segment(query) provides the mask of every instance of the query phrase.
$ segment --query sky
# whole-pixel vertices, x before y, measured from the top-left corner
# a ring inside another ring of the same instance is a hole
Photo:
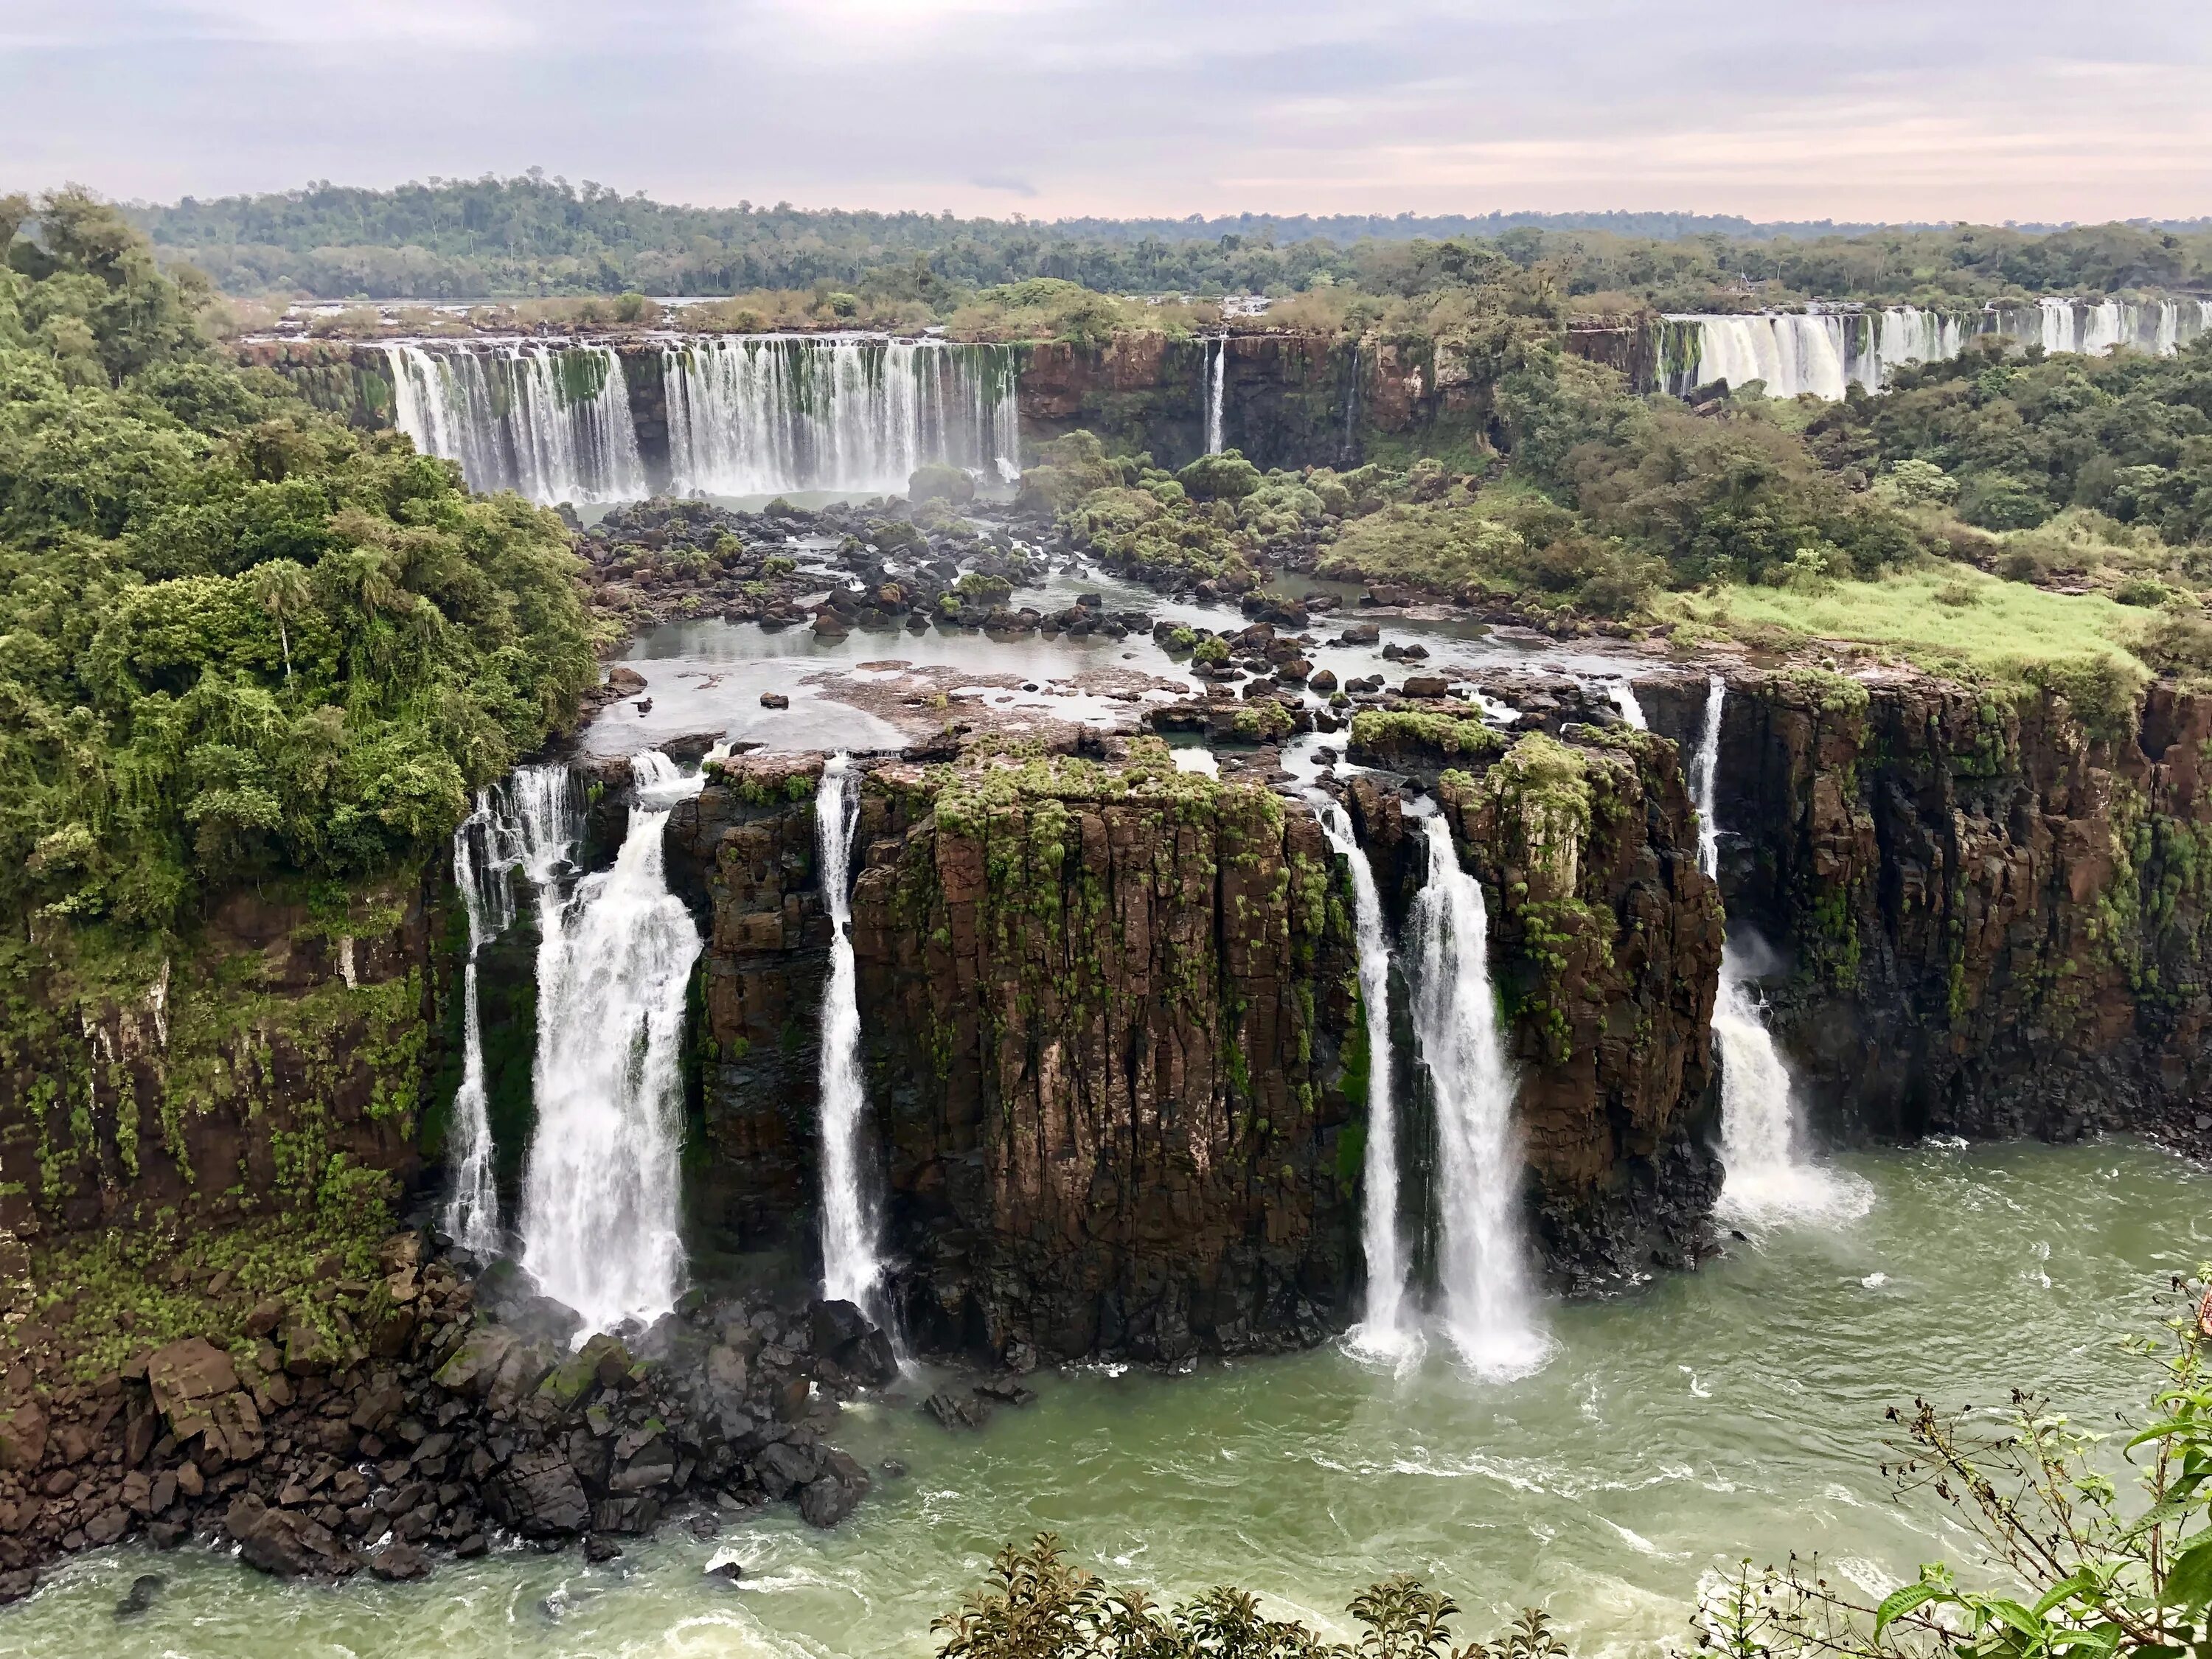
[[[315,179],[367,185],[529,168],[702,205],[767,203],[1008,215],[1683,210],[1766,219],[2053,221],[2212,215],[2212,4],[2204,0],[2109,0],[2093,9],[2038,0],[0,0],[0,190],[78,181],[113,198],[155,201],[295,187]]]

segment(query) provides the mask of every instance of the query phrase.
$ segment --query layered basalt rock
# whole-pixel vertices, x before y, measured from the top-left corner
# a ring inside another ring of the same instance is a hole
[[[1541,731],[1456,751],[1435,785],[1463,866],[1481,880],[1489,912],[1491,968],[1508,1021],[1537,1247],[1557,1280],[1572,1290],[1596,1289],[1662,1266],[1689,1266],[1702,1251],[1721,1171],[1713,1152],[1714,1071],[1709,1027],[1724,934],[1717,889],[1697,867],[1697,829],[1674,744],[1623,728],[1568,725],[1566,742]],[[1348,792],[1362,837],[1395,908],[1402,915],[1424,874],[1394,779],[1356,776]],[[1432,1134],[1416,1071],[1414,1135]],[[1413,1168],[1432,1168],[1433,1152],[1416,1146]]]
[[[2212,802],[2205,799],[2212,700],[2154,684],[2136,720],[2086,721],[2057,690],[1996,691],[1897,672],[1857,680],[1817,670],[1732,671],[1722,732],[1718,806],[1729,915],[1782,955],[1767,977],[1776,1025],[1819,1118],[1847,1130],[1908,1139],[1931,1132],[2064,1138],[2105,1127],[2164,1128],[2191,1135],[2212,1076],[2202,1037],[2212,1003],[2206,987],[2206,916],[2212,905]],[[1693,744],[1708,692],[1698,680],[1640,687],[1655,725]]]
[[[143,1219],[162,1211],[201,1221],[311,1204],[332,1164],[407,1176],[416,1167],[416,1133],[441,1052],[441,915],[419,884],[392,883],[359,890],[336,908],[235,890],[189,937],[153,941],[122,956],[60,933],[12,957],[0,1068],[0,1228],[20,1238]]]

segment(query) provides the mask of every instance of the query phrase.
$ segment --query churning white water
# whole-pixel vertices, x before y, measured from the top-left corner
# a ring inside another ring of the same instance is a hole
[[[859,1141],[865,1109],[865,1090],[860,1062],[856,966],[851,936],[851,860],[860,818],[857,782],[849,756],[840,753],[827,763],[817,798],[817,840],[821,883],[832,923],[830,971],[823,1004],[819,1084],[822,1127],[823,1296],[850,1301],[881,1322],[882,1262],[874,1203],[862,1171]]]
[[[1438,1146],[1439,1276],[1447,1332],[1463,1359],[1480,1374],[1494,1379],[1523,1375],[1542,1364],[1551,1347],[1535,1317],[1519,1225],[1521,1158],[1511,1117],[1516,1085],[1506,1053],[1488,967],[1486,905],[1479,883],[1460,866],[1448,821],[1433,811],[1419,820],[1428,854],[1426,879],[1413,906],[1413,1022],[1421,1058],[1431,1079]]]
[[[584,1316],[586,1331],[611,1328],[629,1317],[649,1322],[674,1305],[684,1266],[678,1230],[678,1163],[681,1142],[680,1057],[687,986],[702,941],[688,908],[667,887],[663,834],[672,806],[700,788],[702,779],[684,777],[666,757],[652,751],[632,760],[635,796],[624,842],[611,868],[586,876],[547,929],[539,951],[539,1022],[535,1075],[537,1122],[524,1180],[522,1264],[543,1291]]]
[[[648,493],[621,357],[605,345],[510,341],[483,349],[434,349],[421,344],[389,344],[383,349],[394,385],[394,421],[422,453],[457,460],[471,489],[480,491],[514,490],[539,502],[606,502],[641,498]]]
[[[1011,347],[853,337],[766,336],[687,341],[663,351],[672,488],[677,493],[749,495],[805,489],[903,495],[915,470],[927,463],[953,465],[997,480],[1012,481],[1020,471],[1018,360]]]
[[[1737,387],[1756,379],[1777,398],[1809,394],[1831,401],[1843,398],[1850,385],[1881,392],[1899,367],[1955,357],[1975,337],[1993,334],[2021,346],[2039,345],[2047,352],[2102,355],[2124,346],[2153,355],[2169,356],[2212,327],[2212,301],[2188,299],[2128,301],[2051,298],[2030,305],[1990,306],[1978,311],[1948,313],[1905,305],[1864,310],[1815,307],[1802,313],[1668,315],[1661,325],[1659,384],[1675,396],[1723,380]]]
[[[1366,1134],[1363,1169],[1363,1245],[1367,1279],[1364,1317],[1347,1335],[1347,1345],[1355,1352],[1386,1358],[1405,1358],[1418,1349],[1418,1340],[1404,1327],[1407,1257],[1399,1224],[1400,1184],[1389,1002],[1390,960],[1379,892],[1368,859],[1358,844],[1348,812],[1322,791],[1307,794],[1333,850],[1346,858],[1352,882],[1358,977],[1366,1039]]]
[[[1206,453],[1219,454],[1224,447],[1224,412],[1227,336],[1211,338],[1207,355],[1205,412]]]
[[[1635,691],[1632,683],[1625,678],[1607,679],[1604,685],[1607,695],[1630,729],[1641,732],[1649,730],[1648,721]]]
[[[1726,1176],[1718,1209],[1725,1218],[1756,1224],[1789,1218],[1843,1218],[1865,1212],[1872,1191],[1864,1182],[1813,1163],[1808,1157],[1790,1074],[1768,1029],[1743,956],[1733,946],[1725,947],[1711,1025],[1722,1062],[1723,1161]],[[1699,865],[1706,875],[1717,878],[1717,784],[1725,682],[1718,674],[1711,676],[1704,727],[1690,781],[1699,814]]]
[[[474,811],[456,831],[453,847],[454,883],[463,899],[469,927],[469,947],[464,969],[464,1065],[451,1115],[453,1187],[441,1219],[445,1229],[465,1247],[481,1255],[497,1249],[501,1242],[478,994],[478,955],[483,945],[498,938],[515,920],[512,875],[520,871],[539,896],[541,906],[557,893],[557,877],[580,834],[565,765],[520,768],[505,785],[478,791]]]

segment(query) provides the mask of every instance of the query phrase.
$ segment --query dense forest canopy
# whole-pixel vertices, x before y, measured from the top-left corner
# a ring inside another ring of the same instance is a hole
[[[471,498],[452,464],[416,454],[404,436],[356,433],[300,402],[275,374],[233,368],[211,353],[201,332],[206,286],[190,273],[163,274],[143,236],[110,208],[74,190],[0,207],[0,762],[10,781],[0,806],[0,905],[42,926],[95,918],[156,929],[187,921],[201,896],[244,878],[345,878],[389,869],[441,843],[466,810],[469,791],[499,776],[572,714],[596,670],[567,538],[556,516],[513,497]]]
[[[787,204],[710,210],[674,205],[532,173],[512,179],[440,179],[380,191],[319,183],[298,191],[131,209],[163,255],[194,263],[231,294],[295,292],[322,298],[447,299],[620,293],[724,295],[860,284],[888,270],[966,289],[1048,276],[1113,293],[1290,293],[1339,283],[1388,291],[1402,283],[1409,246],[1451,244],[1523,266],[1553,265],[1569,296],[1622,296],[1671,308],[1834,298],[1969,297],[2212,286],[2212,230],[2203,222],[2056,228],[1778,225],[1681,214],[1415,216],[1055,222],[796,209]]]

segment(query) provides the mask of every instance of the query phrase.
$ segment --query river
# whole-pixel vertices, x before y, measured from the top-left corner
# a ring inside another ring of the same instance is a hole
[[[2115,1343],[2150,1326],[2155,1292],[2212,1253],[2212,1176],[2142,1144],[1863,1151],[1840,1160],[1875,1189],[1869,1213],[1836,1226],[1777,1229],[1692,1273],[1659,1277],[1629,1296],[1546,1309],[1557,1351],[1532,1376],[1487,1384],[1459,1371],[1438,1341],[1424,1364],[1397,1376],[1336,1351],[1200,1367],[1182,1378],[1091,1370],[1038,1376],[1038,1402],[955,1437],[905,1404],[849,1409],[837,1438],[871,1462],[894,1455],[910,1466],[835,1533],[812,1532],[782,1508],[700,1541],[678,1522],[605,1566],[514,1547],[412,1585],[276,1583],[207,1548],[112,1550],[67,1563],[27,1602],[0,1611],[0,1652],[135,1659],[425,1659],[425,1656],[902,1656],[930,1653],[929,1619],[955,1604],[1001,1542],[1048,1528],[1109,1577],[1170,1594],[1236,1581],[1327,1624],[1369,1579],[1404,1569],[1445,1587],[1469,1610],[1458,1637],[1487,1636],[1522,1604],[1551,1607],[1580,1655],[1646,1653],[1680,1638],[1701,1577],[1742,1559],[1815,1548],[1835,1571],[1871,1590],[1959,1544],[1924,1502],[1894,1503],[1876,1469],[1883,1407],[1913,1395],[1990,1406],[2014,1382],[2044,1387],[2084,1423],[2140,1400],[2142,1370]],[[112,1606],[141,1572],[168,1581],[149,1612],[120,1621]],[[704,1574],[724,1557],[744,1564],[735,1587]]]

